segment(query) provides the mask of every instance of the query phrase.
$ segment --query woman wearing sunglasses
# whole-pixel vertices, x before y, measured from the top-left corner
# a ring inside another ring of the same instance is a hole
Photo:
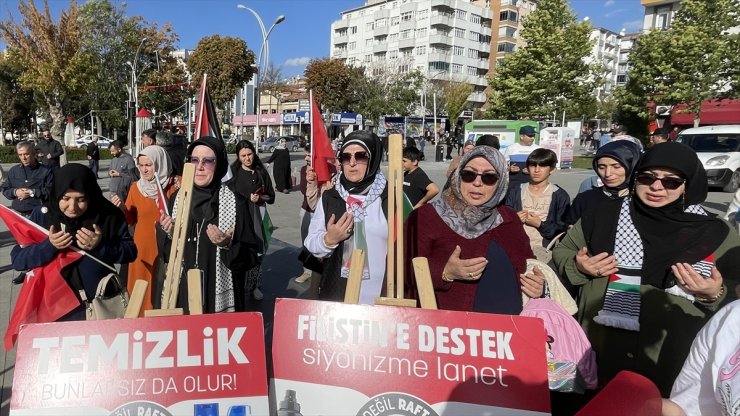
[[[519,314],[522,309],[522,291],[531,297],[541,297],[543,290],[543,276],[524,275],[527,258],[533,257],[528,238],[516,213],[508,207],[499,205],[505,197],[508,185],[508,171],[505,159],[499,151],[489,146],[478,146],[463,156],[459,168],[451,175],[451,185],[438,199],[412,212],[406,222],[406,275],[413,276],[411,259],[422,256],[428,259],[438,307],[442,309],[510,314]]]
[[[178,295],[177,306],[188,312],[188,297],[187,272],[191,269],[200,270],[203,306],[203,313],[228,312],[235,310],[235,298],[229,253],[238,252],[237,244],[240,239],[240,227],[247,223],[244,218],[247,211],[245,200],[234,193],[233,189],[221,182],[229,171],[227,155],[223,141],[207,135],[190,144],[187,151],[186,162],[195,165],[195,172],[189,218],[183,255],[182,273]],[[180,199],[179,192],[171,198],[170,207],[171,217],[162,212],[160,219],[161,227],[168,237],[160,251],[165,257],[169,254],[174,221],[177,211],[176,205]]]
[[[599,210],[587,210],[553,253],[553,258],[561,274],[580,287],[578,318],[597,353],[600,383],[604,385],[622,370],[635,371],[651,379],[666,398],[697,332],[728,295],[734,293],[736,273],[740,266],[740,237],[723,221],[708,215],[699,205],[707,197],[707,175],[693,150],[681,143],[666,143],[648,150],[637,165],[633,182],[633,192],[619,204],[601,204]]]
[[[363,249],[366,253],[359,303],[370,304],[380,295],[384,280],[387,249],[387,180],[380,171],[382,144],[374,133],[364,130],[349,133],[343,141],[338,156],[341,167],[339,178],[334,187],[323,192],[310,223],[308,234],[304,242],[305,248],[315,256],[324,259],[323,273],[319,285],[319,299],[341,301],[344,297],[349,270],[351,252],[356,248]]]

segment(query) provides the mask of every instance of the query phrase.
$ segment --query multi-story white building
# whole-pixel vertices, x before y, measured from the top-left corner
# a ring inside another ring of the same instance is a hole
[[[367,0],[364,6],[342,12],[340,20],[334,22],[331,27],[330,56],[342,60],[349,65],[362,65],[370,70],[375,66],[390,65],[399,72],[421,71],[430,79],[455,80],[467,82],[475,88],[468,98],[470,107],[479,108],[486,102],[485,89],[488,85],[487,74],[490,66],[492,10],[474,4],[472,0]]]
[[[587,64],[591,64],[595,63],[601,65],[601,76],[605,79],[602,85],[593,92],[597,99],[601,100],[611,96],[613,87],[616,85],[617,81],[620,52],[620,34],[611,31],[603,28],[593,28],[590,35],[590,39],[592,43],[592,50],[590,55],[584,59]]]
[[[632,67],[629,61],[629,55],[640,33],[628,33],[630,34],[620,33],[619,59],[617,72],[616,85],[619,86],[623,86],[626,84],[628,77],[628,73]]]
[[[675,14],[680,8],[680,0],[641,0],[641,4],[645,7],[645,13],[643,23],[643,31],[648,31],[656,29],[668,29],[670,26]]]

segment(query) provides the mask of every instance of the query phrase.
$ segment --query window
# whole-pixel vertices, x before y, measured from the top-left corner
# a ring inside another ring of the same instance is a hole
[[[341,29],[343,30],[339,30],[335,31],[335,35],[339,37],[347,36],[347,29]]]
[[[373,44],[373,38],[369,38],[365,40],[365,46],[368,47],[372,46]]]
[[[453,54],[456,56],[464,56],[464,54],[465,48],[459,46],[455,46],[453,49]]]
[[[355,50],[356,48],[356,42],[352,41],[354,42],[349,42],[348,45],[348,50]]]
[[[406,48],[400,50],[401,56],[405,57],[412,56],[413,52],[413,48]]]
[[[390,18],[390,25],[393,26],[399,25],[399,16],[395,16]]]
[[[397,33],[390,33],[388,37],[388,41],[397,41],[398,39],[399,34]]]
[[[413,30],[405,30],[400,33],[400,38],[402,39],[406,39],[413,38],[412,31]]]
[[[370,31],[374,30],[374,22],[368,22],[366,25],[366,30]]]
[[[418,10],[416,13],[416,19],[418,20],[422,20],[427,18],[428,16],[428,9],[423,9],[425,10]]]
[[[353,26],[349,28],[349,33],[352,34],[356,34],[357,32],[357,26]]]
[[[422,46],[418,46],[414,49],[416,49],[416,55],[422,55],[426,54],[426,46],[424,45],[420,45]]]
[[[481,16],[471,13],[470,16],[470,22],[474,24],[480,24],[481,22]]]
[[[618,84],[622,84],[626,83],[627,79],[627,75],[618,75],[617,78],[617,82]]]
[[[430,62],[428,67],[430,71],[449,71],[449,63],[445,62],[437,61],[433,62]]]
[[[374,60],[375,62],[382,61],[386,59],[386,53],[384,52],[380,53],[378,53],[374,54]]]
[[[375,27],[378,28],[385,27],[387,23],[387,19],[385,18],[380,18],[382,19],[377,19],[375,22]]]
[[[388,55],[388,59],[397,59],[398,57],[398,50],[391,50],[393,51],[389,51],[387,57]]]
[[[416,29],[416,38],[422,38],[427,36],[427,29],[425,26],[424,28]]]
[[[515,44],[508,42],[499,42],[497,46],[497,51],[500,52],[513,52],[515,49]]]
[[[364,61],[365,63],[369,63],[372,62],[372,54],[366,54],[364,57]]]
[[[407,22],[408,21],[412,21],[413,17],[413,12],[410,11],[408,12],[401,13],[401,21]]]
[[[478,33],[473,31],[469,31],[468,34],[468,39],[471,40],[475,41],[479,41],[479,37],[480,38]]]
[[[656,9],[656,19],[655,28],[663,30],[668,29],[670,25],[670,7],[662,7]]]
[[[510,37],[514,38],[516,37],[517,29],[515,28],[505,26],[499,28],[499,36],[504,37]]]
[[[461,64],[452,64],[452,72],[455,73],[462,73],[463,71],[463,65]]]
[[[458,9],[456,9],[455,12],[455,17],[459,19],[465,19],[467,14],[466,11]]]
[[[467,75],[476,76],[477,76],[478,72],[478,68],[473,66],[468,66],[467,69]]]
[[[469,58],[478,59],[479,57],[479,51],[476,49],[471,49],[473,48],[469,49],[468,50],[467,57]]]
[[[400,73],[406,73],[410,72],[411,68],[412,67],[408,64],[403,64],[405,65],[400,65],[399,68],[398,67]]]
[[[461,28],[455,28],[454,31],[454,36],[458,38],[465,38],[465,30]]]
[[[500,12],[500,20],[502,21],[506,21],[517,22],[518,20],[518,15],[516,12],[512,11],[504,11]]]

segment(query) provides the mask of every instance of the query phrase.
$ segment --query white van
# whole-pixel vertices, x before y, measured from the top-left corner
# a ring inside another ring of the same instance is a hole
[[[720,187],[726,192],[735,192],[740,186],[740,125],[718,125],[693,128],[682,131],[676,140],[686,144],[695,150],[706,171],[709,187]]]

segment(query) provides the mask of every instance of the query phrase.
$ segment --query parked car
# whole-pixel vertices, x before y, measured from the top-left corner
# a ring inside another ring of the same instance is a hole
[[[102,149],[107,149],[110,145],[111,141],[107,137],[96,135],[87,135],[76,139],[75,143],[76,147],[82,149],[86,149],[87,147],[92,141],[93,136],[97,137],[98,139],[97,145]]]
[[[679,134],[676,141],[686,144],[695,150],[707,173],[709,187],[721,187],[724,192],[735,192],[740,186],[740,125],[719,125],[686,129]]]
[[[292,140],[297,140],[299,144],[299,147],[304,148],[305,148],[306,144],[306,140],[304,136],[300,135],[287,135],[283,137],[289,138]]]
[[[300,143],[293,137],[289,137],[285,136],[283,137],[271,137],[260,143],[258,148],[258,152],[273,152],[278,143],[279,139],[286,139],[286,147],[289,151],[296,152],[300,147]]]

